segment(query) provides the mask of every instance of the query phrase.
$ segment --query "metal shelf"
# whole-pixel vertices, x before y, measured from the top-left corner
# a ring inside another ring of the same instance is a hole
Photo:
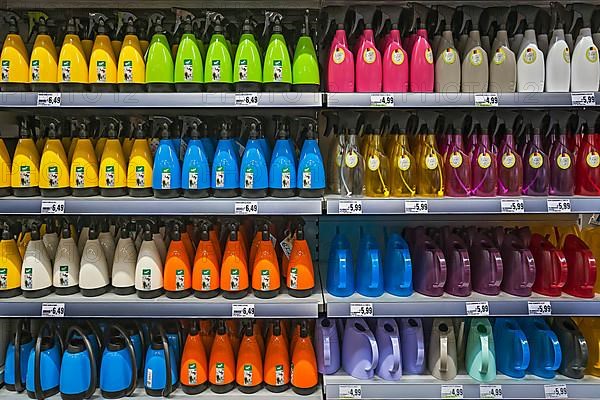
[[[245,214],[236,211],[236,203],[252,201],[257,203],[257,212],[248,212],[261,215],[322,215],[322,198],[263,198],[259,199],[233,198],[221,198],[189,199],[181,197],[172,199],[142,198],[121,197],[111,198],[97,196],[85,198],[70,197],[60,198],[43,198],[39,197],[25,198],[9,197],[0,198],[0,214],[24,214],[37,215],[42,212],[42,201],[52,202],[57,200],[64,201],[64,214],[75,215],[228,215]]]
[[[460,375],[450,381],[441,381],[429,375],[404,376],[398,381],[386,381],[376,378],[369,380],[360,380],[341,373],[324,377],[325,395],[328,400],[344,398],[381,399],[432,399],[451,398],[480,399],[480,385],[501,385],[502,397],[494,398],[513,399],[546,399],[545,390],[545,385],[566,385],[569,399],[597,399],[600,388],[600,378],[588,376],[580,380],[571,379],[560,375],[551,380],[545,380],[528,374],[524,379],[512,379],[501,374],[492,382],[480,383],[465,375]],[[465,397],[442,397],[441,393],[444,386],[451,386],[461,384]],[[359,385],[361,397],[340,396],[340,389],[347,385]]]
[[[322,107],[323,93],[315,92],[262,92],[256,93],[258,102],[248,106],[242,106],[236,105],[236,93],[232,92],[224,93],[210,93],[206,92],[192,93],[88,93],[66,93],[61,93],[61,100],[59,108],[102,108],[106,109],[119,108],[229,108],[235,107],[252,109],[257,107],[268,108],[293,108]],[[37,108],[38,92],[2,92],[0,96],[0,108]]]
[[[373,305],[373,317],[432,317],[441,316],[458,317],[467,315],[467,302],[488,301],[490,316],[529,316],[528,302],[549,302],[551,306],[551,314],[555,316],[589,316],[600,315],[600,294],[593,299],[582,299],[563,294],[558,298],[542,296],[534,293],[531,297],[519,297],[507,294],[503,292],[496,296],[485,296],[474,292],[468,297],[458,297],[446,294],[440,297],[429,297],[416,292],[408,297],[399,297],[386,293],[376,298],[365,297],[356,293],[346,298],[335,297],[324,290],[324,295],[328,317],[351,317],[350,311],[352,303],[368,303]]]
[[[445,108],[475,107],[475,93],[470,93],[325,93],[327,107],[334,108],[372,108],[371,96],[384,94],[393,96],[394,101],[387,107],[400,108],[426,108],[430,107]],[[571,93],[498,93],[498,107],[516,107],[539,108],[572,107]],[[600,93],[595,92],[596,99]]]
[[[428,214],[502,214],[502,200],[522,199],[524,208],[523,213],[528,214],[539,214],[548,213],[548,200],[569,199],[572,213],[595,213],[600,212],[600,197],[573,196],[553,197],[542,196],[538,197],[531,196],[511,197],[495,197],[485,198],[479,197],[457,198],[447,197],[435,198],[345,198],[334,195],[325,196],[327,214],[340,214],[339,209],[340,201],[359,201],[361,205],[361,214],[405,214],[405,201],[410,200],[427,200]],[[517,212],[510,215],[519,215]]]

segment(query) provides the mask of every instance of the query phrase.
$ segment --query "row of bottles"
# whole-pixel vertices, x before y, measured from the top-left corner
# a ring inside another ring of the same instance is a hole
[[[323,51],[329,46],[326,86],[328,92],[541,92],[598,91],[600,79],[600,65],[598,51],[600,44],[600,34],[591,30],[598,24],[597,6],[579,3],[565,6],[553,1],[548,9],[526,5],[483,8],[471,5],[452,8],[441,4],[430,8],[417,3],[411,3],[407,6],[382,6],[326,7],[327,28],[323,40]]]
[[[0,297],[13,297],[22,294],[26,297],[39,298],[54,292],[59,295],[69,295],[80,292],[85,296],[99,296],[109,291],[122,295],[137,294],[141,299],[155,298],[165,293],[168,298],[182,298],[193,294],[200,299],[213,298],[221,293],[226,298],[239,299],[247,295],[250,290],[258,298],[274,298],[285,287],[288,294],[295,297],[310,296],[315,286],[315,274],[310,251],[304,232],[303,222],[298,220],[286,225],[265,219],[253,221],[195,219],[191,221],[172,220],[159,222],[150,220],[133,221],[125,219],[119,221],[80,219],[76,225],[65,219],[60,227],[55,219],[50,219],[42,223],[26,220],[21,227],[5,224],[0,243],[0,259],[4,268],[0,268]]]
[[[575,379],[581,379],[586,375],[600,376],[598,349],[600,345],[600,318],[586,318],[554,317],[548,320],[538,317],[525,317],[519,318],[499,317],[495,318],[435,318],[431,319],[411,318],[389,318],[369,319],[353,318],[345,320],[319,318],[316,328],[316,349],[319,372],[326,375],[334,374],[342,368],[348,375],[364,380],[372,379],[376,376],[384,380],[397,381],[404,375],[417,375],[430,374],[439,380],[450,381],[460,375],[468,374],[472,379],[481,382],[493,382],[500,373],[512,378],[522,378],[529,374],[546,379],[552,379],[558,374]]]
[[[4,370],[4,383],[9,391],[17,393],[25,391],[30,398],[42,400],[58,394],[76,400],[89,399],[98,389],[104,398],[118,398],[133,397],[140,382],[148,396],[167,397],[178,389],[189,395],[196,395],[209,388],[216,393],[226,393],[237,387],[240,392],[246,394],[254,393],[265,387],[269,392],[280,393],[291,388],[296,394],[305,395],[313,393],[319,385],[316,358],[312,341],[312,324],[305,320],[287,322],[283,321],[235,320],[135,321],[116,321],[95,323],[79,321],[65,323],[47,322],[39,325],[33,321],[20,319],[15,322],[4,322],[6,329],[2,336],[2,357],[0,364]]]
[[[275,142],[273,148],[263,133],[261,120],[248,116],[236,120],[222,119],[212,126],[213,134],[209,134],[207,123],[196,117],[182,117],[179,121],[157,116],[148,121],[133,117],[127,125],[113,117],[99,118],[99,125],[76,119],[63,122],[51,117],[40,117],[40,126],[37,130],[29,119],[22,119],[19,128],[19,139],[12,158],[0,138],[0,169],[4,172],[0,181],[1,195],[32,196],[41,193],[44,197],[101,195],[106,197],[122,196],[172,198],[182,194],[186,197],[199,198],[211,195],[218,197],[264,197],[269,194],[276,197],[289,197],[298,194],[303,197],[318,197],[322,195],[326,184],[324,166],[317,138],[316,121],[307,117],[300,117],[298,131],[293,141],[289,119],[276,118]]]
[[[354,247],[346,235],[338,230],[331,243],[329,252],[326,287],[329,294],[339,297],[346,297],[356,293],[369,297],[379,297],[386,292],[395,296],[411,296],[414,291],[427,296],[441,296],[446,294],[463,297],[470,296],[473,291],[488,296],[496,296],[503,292],[515,296],[528,297],[533,293],[556,297],[563,293],[580,298],[594,298],[596,293],[600,293],[600,277],[597,273],[596,260],[590,246],[597,250],[599,231],[597,227],[587,228],[582,234],[576,226],[555,227],[546,225],[513,228],[493,227],[456,227],[444,226],[439,228],[407,227],[402,235],[385,230],[385,248],[382,248],[376,236],[361,228],[358,243],[353,239]]]
[[[328,152],[328,188],[331,193],[347,196],[391,197],[410,197],[414,196],[437,197],[445,196],[457,197],[476,196],[480,197],[529,195],[536,196],[559,195],[564,196],[579,195],[600,196],[600,189],[595,182],[600,180],[600,155],[599,151],[600,113],[593,111],[570,112],[562,111],[524,111],[520,113],[502,110],[497,112],[475,111],[468,113],[421,111],[417,114],[399,111],[388,113],[326,112],[327,124],[325,135],[333,135]]]
[[[122,91],[127,92],[147,91],[156,92],[182,91],[187,92],[206,90],[210,92],[237,91],[258,91],[262,88],[269,91],[318,91],[320,85],[319,66],[313,42],[316,20],[311,22],[307,11],[300,31],[284,26],[283,15],[265,10],[262,37],[255,37],[254,28],[259,24],[249,12],[240,29],[234,18],[227,19],[220,13],[208,11],[199,19],[188,10],[174,9],[175,19],[171,31],[167,30],[163,13],[154,13],[148,16],[146,33],[145,23],[130,12],[118,12],[115,19],[94,11],[81,18],[73,17],[64,22],[64,39],[58,52],[49,27],[56,24],[43,12],[29,12],[30,30],[36,33],[32,51],[28,53],[17,28],[21,17],[13,12],[3,12],[0,17],[9,27],[0,58],[2,68],[1,91],[53,91],[59,87],[63,91],[85,91],[89,88],[96,92]],[[152,32],[150,42],[144,37]],[[293,52],[289,44],[297,43]]]

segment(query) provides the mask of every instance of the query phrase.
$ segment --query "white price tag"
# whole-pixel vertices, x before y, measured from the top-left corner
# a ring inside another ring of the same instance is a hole
[[[528,301],[528,314],[532,316],[550,316],[552,313],[552,307],[550,301]]]
[[[466,302],[466,315],[469,316],[489,316],[489,305],[487,301],[481,301],[479,302]]]
[[[544,388],[545,399],[568,399],[568,392],[566,384],[545,384]]]
[[[499,103],[498,93],[474,93],[474,105],[477,107],[498,107]]]
[[[240,106],[257,107],[259,102],[258,101],[258,93],[236,93],[235,96],[235,106]]]
[[[462,399],[464,398],[464,394],[463,385],[442,385],[441,388],[441,398],[444,399]]]
[[[428,213],[428,201],[426,200],[406,200],[405,203],[405,213],[410,214],[423,214]]]
[[[65,200],[42,200],[41,205],[41,214],[64,214],[65,208]]]
[[[500,385],[480,385],[480,398],[483,399],[503,399],[502,390],[502,386]]]
[[[374,315],[374,311],[372,303],[351,303],[350,306],[350,316],[353,317],[373,317]]]
[[[392,94],[381,93],[379,94],[371,94],[370,99],[370,106],[373,107],[394,107],[394,95]]]
[[[501,213],[524,213],[524,204],[523,199],[501,199]]]
[[[61,93],[38,93],[37,98],[37,107],[60,107],[62,98],[61,97]]]
[[[44,317],[64,317],[65,313],[65,304],[63,303],[42,303],[41,310],[41,316]]]
[[[592,106],[596,105],[595,92],[583,92],[581,93],[571,93],[571,100],[572,106],[579,106],[583,107],[588,106]]]
[[[255,305],[253,304],[232,304],[232,317],[235,318],[254,318],[255,316]]]
[[[237,201],[236,203],[235,201],[234,214],[237,215],[247,215],[258,214],[258,202],[256,201]]]
[[[362,214],[362,201],[358,200],[340,200],[338,203],[338,214]]]
[[[361,385],[339,385],[339,398],[342,399],[361,399],[362,397],[362,392]]]
[[[548,199],[547,202],[547,209],[549,213],[570,213],[571,211],[571,204],[570,199]]]

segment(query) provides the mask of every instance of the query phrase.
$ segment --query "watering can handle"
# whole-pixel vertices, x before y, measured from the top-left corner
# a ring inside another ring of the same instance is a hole
[[[371,265],[377,264],[376,268],[372,268],[371,275],[371,281],[369,285],[369,288],[375,288],[379,287],[380,270],[379,261],[379,257],[376,257],[376,256],[378,252],[377,250],[369,250],[369,257],[371,261]]]
[[[22,392],[24,389],[22,382],[21,371],[21,367],[20,354],[22,330],[23,330],[25,324],[24,320],[19,320],[17,324],[17,330],[15,336],[14,345],[14,366],[15,384],[15,388],[18,393]],[[37,390],[36,392],[36,398],[37,396]]]
[[[371,347],[372,357],[372,362],[370,367],[366,369],[366,371],[370,371],[375,369],[378,364],[379,358],[377,343],[375,338],[373,334],[370,330],[368,330],[364,332],[361,332],[366,336],[369,341]]]
[[[418,335],[417,340],[417,358],[416,363],[420,368],[424,363],[425,355],[424,338],[424,334],[422,329],[419,329],[417,335]]]
[[[521,256],[523,261],[521,264],[523,267],[523,272],[521,286],[523,288],[531,287],[535,279],[535,264],[533,256],[529,249],[523,249]]]
[[[448,370],[448,338],[445,334],[441,336],[440,337],[440,372],[447,372]]]
[[[41,382],[41,377],[40,373],[41,365],[41,348],[43,335],[46,330],[51,331],[51,327],[49,322],[43,325],[38,334],[35,345],[34,352],[34,384],[35,398],[38,400],[43,400],[44,398]],[[15,348],[15,352],[20,349]],[[20,364],[18,367],[20,371]]]
[[[446,281],[447,274],[446,263],[444,256],[441,250],[435,248],[434,252],[435,268],[434,266],[435,287],[443,287]]]
[[[324,355],[324,365],[328,368],[331,364],[331,348],[330,341],[329,337],[324,337],[323,345]]]
[[[521,349],[521,358],[520,363],[515,362],[514,369],[517,370],[524,370],[528,367],[530,359],[530,354],[529,347],[527,339],[525,335],[522,331],[518,330],[517,329],[515,339],[519,348]]]
[[[84,345],[87,350],[89,354],[90,368],[90,382],[89,386],[87,390],[83,396],[84,399],[89,399],[93,395],[96,390],[97,372],[97,365],[95,357],[92,346],[90,341],[83,331],[83,330],[76,326],[72,326],[68,331],[66,337],[67,342],[73,333],[77,334],[82,338]]]
[[[596,268],[590,268],[591,265],[596,266],[596,262],[591,251],[588,250],[584,252],[584,259],[585,263],[584,274],[585,286],[593,286],[596,280],[596,276],[597,272],[595,274]]]
[[[546,331],[545,333],[548,337],[548,341],[549,347],[553,354],[553,362],[546,365],[545,369],[550,370],[556,370],[560,367],[562,356],[561,347],[560,349],[560,344],[554,334],[550,332]]]
[[[401,356],[399,338],[396,336],[392,336],[394,337],[391,337],[393,359],[394,363],[392,367],[389,371],[392,375],[399,371],[401,363]]]
[[[493,263],[490,273],[490,283],[495,287],[499,287],[502,281],[503,275],[503,265],[501,255],[499,251],[495,249],[489,249],[490,258]]]
[[[339,284],[338,282],[339,288],[341,288],[346,289],[347,271],[347,250],[343,250],[344,257],[339,259],[339,269]]]
[[[575,345],[575,350],[576,358],[578,359],[587,360],[589,356],[589,352],[587,344],[587,342],[583,336],[584,335],[580,335],[580,336],[576,338]],[[587,367],[584,364],[582,367],[581,365],[581,370],[583,370]]]
[[[401,249],[402,256],[403,260],[403,273],[402,275],[403,279],[401,284],[401,288],[405,289],[410,288],[412,281],[412,263],[410,253],[407,249]]]
[[[564,286],[567,280],[568,272],[567,264],[566,259],[562,251],[558,250],[552,253],[556,260],[556,265],[552,264],[552,284],[554,287],[561,288]]]
[[[126,397],[130,397],[133,393],[137,387],[137,377],[138,373],[135,352],[133,345],[129,337],[123,328],[119,325],[115,324],[112,328],[118,331],[120,335],[124,338],[128,351],[132,365],[132,377],[130,386],[127,389],[127,393]]]
[[[490,357],[489,340],[488,336],[482,336],[484,335],[480,336],[480,341],[482,352],[481,358],[482,362],[480,372],[483,376],[487,374],[489,369]]]
[[[465,265],[470,265],[470,262],[469,255],[466,249],[459,249],[459,254],[461,262],[461,287],[469,287],[470,285],[471,280],[470,273],[470,268],[465,268]]]

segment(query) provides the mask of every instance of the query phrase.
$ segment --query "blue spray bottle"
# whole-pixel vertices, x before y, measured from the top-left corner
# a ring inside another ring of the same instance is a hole
[[[356,290],[359,294],[369,297],[380,297],[384,292],[384,282],[382,260],[382,254],[376,239],[370,234],[363,231],[361,227],[356,276],[357,287]]]
[[[305,138],[300,155],[297,174],[297,179],[300,197],[309,197],[311,198],[323,196],[326,182],[325,179],[325,169],[317,138],[316,126],[318,122],[312,118],[301,117],[300,119],[308,120],[304,134]]]
[[[249,121],[249,135],[241,161],[239,182],[242,196],[255,198],[260,197],[266,197],[268,186],[268,162],[264,153],[264,147],[260,141],[261,124],[259,120],[253,117],[240,117],[243,123]]]
[[[185,154],[183,162],[181,182],[184,196],[188,198],[202,198],[209,196],[210,186],[210,168],[203,144],[200,138],[200,131],[202,123],[197,117],[183,117],[183,131],[190,137]]]
[[[171,137],[171,128],[172,122],[169,118],[163,117],[154,117],[153,121],[155,129],[159,133],[160,139],[159,145],[155,154],[153,170],[152,185],[154,192],[154,196],[158,198],[169,198],[178,197],[181,186],[181,170],[178,153],[175,149]]]
[[[345,235],[341,234],[338,226],[336,229],[336,234],[332,241],[329,253],[326,286],[328,292],[332,295],[338,297],[347,297],[351,295],[355,292],[355,277],[354,264],[351,246]]]
[[[201,136],[200,140],[203,146],[208,160],[209,166],[212,166],[213,161],[215,152],[215,142],[213,138],[209,136],[208,127],[206,123],[203,123],[200,128],[200,132]]]
[[[213,188],[215,197],[234,197],[239,195],[239,162],[236,147],[233,139],[231,135],[231,124],[225,121],[221,124],[220,133],[220,138],[218,142],[216,151],[212,166],[211,181],[211,187]]]
[[[290,140],[289,123],[276,118],[276,140],[274,149],[271,160],[269,171],[269,186],[271,195],[275,197],[291,197],[295,195],[296,183],[296,170],[295,153]]]

